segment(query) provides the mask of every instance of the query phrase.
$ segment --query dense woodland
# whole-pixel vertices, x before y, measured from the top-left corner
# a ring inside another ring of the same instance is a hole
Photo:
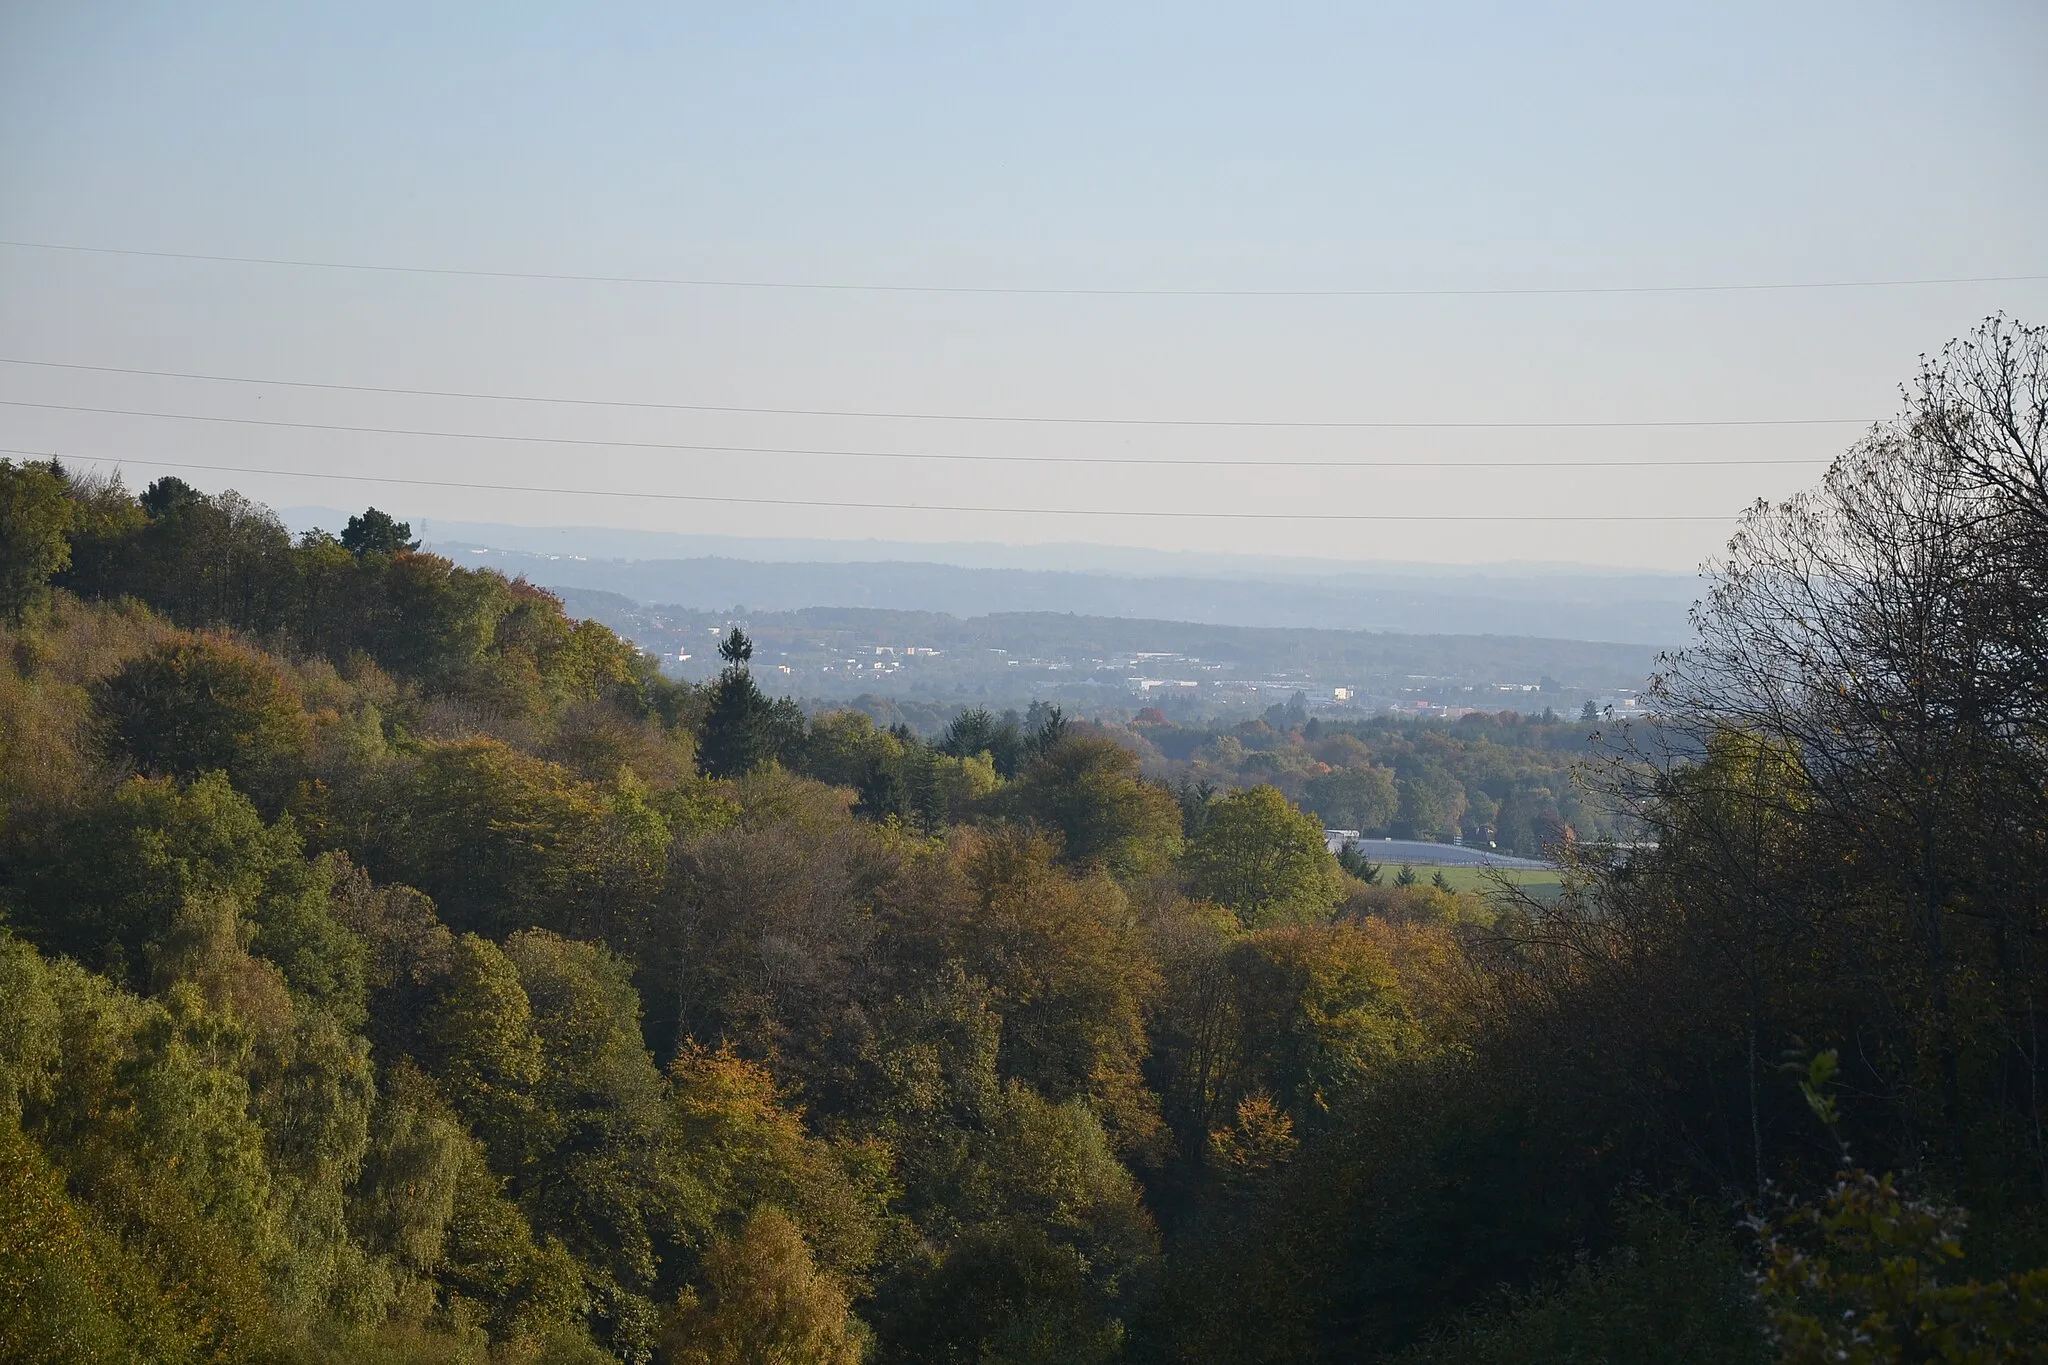
[[[1472,711],[1451,722],[1394,718],[1331,721],[1309,715],[1298,700],[1221,730],[1176,726],[1157,710],[1140,711],[1129,725],[1111,730],[1142,757],[1145,771],[1182,788],[1210,791],[1268,784],[1331,827],[1361,831],[1365,836],[1462,842],[1530,857],[1582,840],[1612,842],[1641,832],[1629,809],[1606,785],[1584,782],[1586,766],[1628,751],[1629,734],[1591,711],[1570,719],[1544,714]]]
[[[1699,642],[1666,662],[1655,730],[1609,738],[1613,764],[1571,776],[1587,727],[1507,717],[1337,732],[1282,713],[1222,735],[966,712],[934,743],[851,710],[809,716],[757,688],[738,631],[715,683],[691,687],[539,589],[425,554],[380,512],[293,541],[265,508],[162,478],[140,493],[48,463],[0,466],[0,1358],[41,1361],[852,1362],[2041,1360],[2048,1323],[2048,1110],[2038,1016],[2048,989],[2048,335],[1997,319],[1928,363],[1902,414],[1847,452],[1813,492],[1749,515],[1698,612]],[[1324,821],[1431,837],[1492,832],[1518,850],[1549,842],[1568,872],[1556,903],[1365,883],[1324,850]]]

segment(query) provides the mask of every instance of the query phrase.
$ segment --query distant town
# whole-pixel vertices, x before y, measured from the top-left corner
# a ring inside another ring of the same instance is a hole
[[[1453,719],[1476,710],[1611,716],[1642,714],[1640,689],[1653,655],[1647,647],[1520,639],[1206,626],[1041,613],[1016,613],[972,618],[850,608],[778,613],[717,612],[638,604],[615,594],[564,588],[570,610],[603,621],[658,656],[670,676],[703,682],[720,671],[716,643],[735,624],[744,627],[758,644],[753,667],[764,688],[801,698],[848,698],[862,694],[968,705],[1037,698],[1057,700],[1083,713],[1151,706],[1172,717],[1255,711],[1296,698],[1312,714],[1365,715],[1393,712]]]

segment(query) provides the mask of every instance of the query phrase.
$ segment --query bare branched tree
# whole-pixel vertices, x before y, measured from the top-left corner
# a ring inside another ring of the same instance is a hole
[[[1997,317],[1925,362],[1897,417],[1868,431],[1809,492],[1748,512],[1694,614],[1696,642],[1662,660],[1652,690],[1656,721],[1617,736],[1609,788],[1643,825],[1642,847],[1579,851],[1561,903],[1523,905],[1485,945],[1516,1018],[1546,1020],[1551,1061],[1570,1053],[1640,1099],[1630,1118],[1645,1138],[1686,1171],[1754,1196],[1791,1164],[1830,1170],[1838,1154],[1777,1070],[1791,1055],[1838,1049],[1854,1137],[1868,1161],[1962,1170],[1991,1151],[2028,1152],[2048,1197],[2041,1007],[2048,998],[2048,382],[2048,333]]]
[[[1866,1022],[1889,1039],[1888,1081],[1932,1090],[1905,1108],[1937,1120],[1941,1137],[1959,1157],[1967,1125],[1960,1094],[1965,1060],[1999,1034],[2015,1083],[2006,1099],[2027,1117],[2048,1180],[2048,1152],[2039,1151],[2040,1060],[2035,1020],[2043,933],[2044,833],[2048,822],[2048,478],[2048,333],[1995,317],[1924,365],[1902,415],[1872,432],[1835,463],[1820,486],[1781,504],[1754,507],[1717,566],[1714,590],[1695,612],[1698,643],[1668,658],[1654,688],[1666,728],[1698,750],[1739,733],[1782,752],[1796,777],[1777,796],[1811,843],[1846,870],[1831,891],[1833,919],[1851,932],[1830,960],[1885,985],[1892,1018]],[[1673,781],[1668,767],[1656,782],[1666,824],[1698,829],[1701,791]],[[1787,884],[1777,881],[1770,913],[1783,913]]]

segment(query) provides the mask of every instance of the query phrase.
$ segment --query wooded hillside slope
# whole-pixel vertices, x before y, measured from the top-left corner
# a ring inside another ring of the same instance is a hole
[[[1137,745],[1043,707],[1013,720],[970,711],[934,743],[850,711],[808,717],[754,685],[745,634],[727,636],[718,680],[692,688],[537,588],[423,554],[380,512],[294,542],[262,507],[161,479],[139,495],[47,464],[0,467],[0,1358],[57,1361],[1007,1361],[2038,1360],[2048,1329],[2048,1123],[2038,1018],[2048,985],[2048,335],[1996,319],[1928,364],[1907,413],[1848,452],[1814,492],[1750,516],[1656,698],[1671,751],[1628,754],[1588,780],[1646,839],[1558,846],[1567,886],[1555,901],[1364,881],[1250,755],[1297,750],[1332,772],[1386,772],[1386,791],[1343,791],[1290,768],[1290,789],[1448,828],[1391,770],[1315,757],[1308,737],[1229,755],[1238,786],[1148,780]]]

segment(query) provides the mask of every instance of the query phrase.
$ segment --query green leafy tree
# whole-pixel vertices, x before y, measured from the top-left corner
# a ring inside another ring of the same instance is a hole
[[[137,536],[150,520],[136,498],[128,492],[118,474],[67,473],[66,492],[74,508],[69,537],[69,563],[55,578],[55,584],[88,599],[104,598],[119,590],[129,558],[136,552]]]
[[[1304,804],[1330,826],[1369,832],[1384,829],[1392,822],[1398,808],[1398,798],[1393,773],[1382,766],[1339,767],[1309,779],[1306,785]]]
[[[139,500],[149,519],[137,529],[106,591],[137,596],[186,626],[270,632],[288,624],[295,577],[290,566],[291,537],[273,512],[231,491],[208,497],[173,477],[154,482]]]
[[[686,1289],[671,1314],[663,1336],[667,1356],[680,1365],[856,1365],[865,1357],[866,1329],[852,1313],[846,1288],[830,1273],[817,1267],[798,1227],[777,1209],[762,1206],[733,1236],[717,1238],[704,1260],[705,1290]]]
[[[1463,784],[1442,767],[1433,763],[1424,763],[1397,780],[1399,802],[1394,822],[1395,829],[1406,837],[1435,839],[1455,832],[1466,805]]]
[[[507,1179],[491,1170],[474,1140],[459,1146],[457,1173],[442,1258],[436,1273],[459,1320],[480,1318],[492,1338],[531,1351],[549,1342],[562,1343],[566,1359],[577,1360],[579,1344],[589,1356],[583,1329],[591,1308],[591,1296],[580,1266],[558,1240],[536,1238],[528,1220],[506,1192]]]
[[[1019,815],[1060,837],[1062,858],[1078,866],[1100,866],[1120,877],[1164,869],[1179,846],[1182,819],[1178,801],[1169,790],[1141,779],[1137,755],[1107,737],[1071,734],[1055,741],[1033,758],[1008,798]],[[1055,715],[1046,722],[1046,733],[1065,724]]]
[[[217,772],[183,786],[167,778],[125,781],[48,828],[40,838],[16,849],[16,927],[46,951],[72,956],[121,980],[143,985],[189,907],[225,905],[232,920],[254,921],[269,887],[304,858],[298,835],[288,820],[267,826],[256,809]]]
[[[803,750],[802,771],[808,776],[835,786],[860,789],[877,765],[892,767],[900,762],[904,747],[900,739],[875,723],[871,717],[855,709],[824,712],[814,718]]]
[[[1152,1027],[1153,1052],[1147,1063],[1182,1154],[1192,1169],[1226,1173],[1233,1159],[1216,1144],[1230,1146],[1247,1160],[1270,1147],[1255,1114],[1268,1105],[1304,1132],[1314,1132],[1345,1096],[1437,1046],[1435,1033],[1418,1006],[1417,982],[1402,971],[1424,951],[1451,955],[1448,937],[1391,934],[1383,922],[1281,927],[1245,933],[1226,912],[1197,906],[1175,924],[1157,926],[1164,981]]]
[[[1054,865],[1050,841],[1016,832],[1001,832],[966,842],[966,870],[974,897],[952,933],[951,950],[992,989],[992,1004],[1004,1021],[998,1069],[1057,1102],[1084,1096],[1126,1144],[1142,1144],[1157,1121],[1137,1068],[1146,1050],[1143,1014],[1157,987],[1156,973],[1142,948],[1136,915],[1124,893],[1107,877],[1072,878]]]
[[[92,1209],[97,1222],[146,1264],[175,1321],[185,1325],[206,1350],[228,1359],[276,1349],[297,1288],[331,1283],[321,1262],[326,1247],[301,1243],[297,1234],[314,1230],[302,1216],[297,1178],[274,1169],[272,1140],[256,1114],[250,1076],[263,1070],[256,1044],[271,1029],[247,1024],[230,1009],[212,1007],[193,983],[179,982],[157,999],[142,1000],[60,962],[49,976],[61,1017],[57,1076],[42,1102],[24,1111],[25,1127],[73,1176],[74,1197]]]
[[[107,1236],[67,1192],[63,1176],[25,1136],[13,1115],[0,1115],[0,1358],[32,1365],[118,1365],[126,1361],[199,1359],[200,1334],[176,1320],[175,1310],[125,1248]]]
[[[1386,942],[1352,924],[1278,927],[1247,936],[1234,944],[1228,959],[1243,1072],[1233,1093],[1269,1095],[1301,1121],[1320,1117],[1337,1100],[1405,1056],[1419,1055],[1430,1046]]]
[[[1341,895],[1344,882],[1336,861],[1328,851],[1319,821],[1291,806],[1280,792],[1267,785],[1234,792],[1215,803],[1205,828],[1189,845],[1182,862],[1191,893],[1232,910],[1247,927],[1324,920]]]
[[[413,551],[405,528],[373,510],[355,519],[341,540],[315,532],[295,543],[273,513],[231,492],[207,496],[176,479],[162,479],[132,499],[113,481],[74,480],[69,491],[79,522],[73,545],[74,566],[60,581],[74,592],[102,599],[132,596],[187,627],[228,629],[264,636],[285,631],[297,646],[342,667],[362,654],[432,698],[455,700],[488,713],[537,719],[599,700],[640,718],[659,714],[666,724],[693,709],[690,687],[661,678],[655,662],[596,622],[570,620],[556,596],[521,579],[457,567],[445,558]]]
[[[1089,1264],[1075,1249],[1061,1244],[1036,1227],[977,1226],[949,1247],[937,1267],[887,1324],[891,1360],[974,1360],[1016,1365],[1106,1365],[1120,1356],[1125,1338],[1122,1322],[1106,1316],[1089,1283]]]
[[[951,1210],[965,1225],[938,1263],[903,1287],[882,1327],[888,1355],[907,1360],[1105,1361],[1114,1357],[1126,1336],[1126,1322],[1156,1268],[1157,1240],[1129,1172],[1115,1160],[1106,1137],[1084,1101],[1054,1105],[1014,1084],[989,1105],[989,1129],[970,1145],[966,1166],[955,1170]]]
[[[2038,1359],[2048,1335],[2048,1269],[2029,1270],[1990,1280],[1956,1278],[1964,1219],[1958,1209],[1902,1193],[1895,1177],[1845,1171],[1819,1203],[1795,1205],[1787,1214],[1761,1227],[1765,1254],[1762,1294],[1781,1360],[1787,1365],[1834,1363],[1940,1362],[1944,1365],[1997,1365]]]
[[[154,521],[171,516],[184,509],[201,505],[206,501],[205,495],[176,476],[163,476],[150,484],[138,499],[143,512]]]
[[[1518,786],[1510,789],[1500,804],[1496,818],[1496,841],[1501,848],[1523,856],[1538,856],[1542,851],[1536,825],[1537,810],[1529,794]]]
[[[368,784],[349,813],[348,845],[371,869],[431,894],[452,927],[501,933],[536,925],[568,929],[628,919],[660,886],[669,830],[642,790],[629,782],[608,791],[499,740],[479,739],[425,746],[416,760],[397,769],[387,783]]]
[[[530,1165],[515,1174],[514,1185],[538,1232],[556,1237],[607,1286],[598,1306],[615,1347],[632,1347],[654,1311],[646,1297],[656,1285],[659,1230],[674,1220],[673,1197],[657,1164],[664,1119],[662,1080],[642,1039],[638,1001],[626,963],[598,945],[568,941],[541,930],[512,935],[504,949],[530,1005],[538,1052],[528,1133]]]
[[[514,964],[497,945],[467,933],[454,942],[447,972],[419,1029],[419,1060],[490,1152],[492,1168],[507,1177],[525,1173],[537,1148],[553,1138],[541,1125],[546,1117],[535,1092],[542,1079],[542,1044],[534,1026],[532,1006]]]
[[[304,756],[310,740],[310,724],[293,681],[269,655],[219,637],[186,636],[167,639],[102,681],[95,697],[112,748],[129,758],[144,775],[190,778],[210,769],[224,771],[242,789],[277,798]]]
[[[18,624],[28,609],[46,599],[50,579],[70,565],[69,533],[76,519],[76,507],[67,496],[66,481],[53,462],[47,464],[23,463],[0,459],[0,613]]]
[[[796,1221],[807,1243],[829,1270],[852,1283],[873,1267],[887,1227],[887,1150],[867,1141],[830,1143],[808,1132],[801,1111],[785,1096],[767,1066],[739,1057],[729,1045],[714,1049],[687,1043],[667,1070],[665,1142],[682,1197],[674,1209],[683,1240],[700,1251],[752,1210],[773,1206]]]
[[[365,1245],[418,1276],[433,1276],[442,1265],[467,1150],[474,1143],[465,1125],[434,1084],[411,1060],[402,1058],[386,1069],[370,1127],[370,1143],[349,1211],[350,1223]]]

